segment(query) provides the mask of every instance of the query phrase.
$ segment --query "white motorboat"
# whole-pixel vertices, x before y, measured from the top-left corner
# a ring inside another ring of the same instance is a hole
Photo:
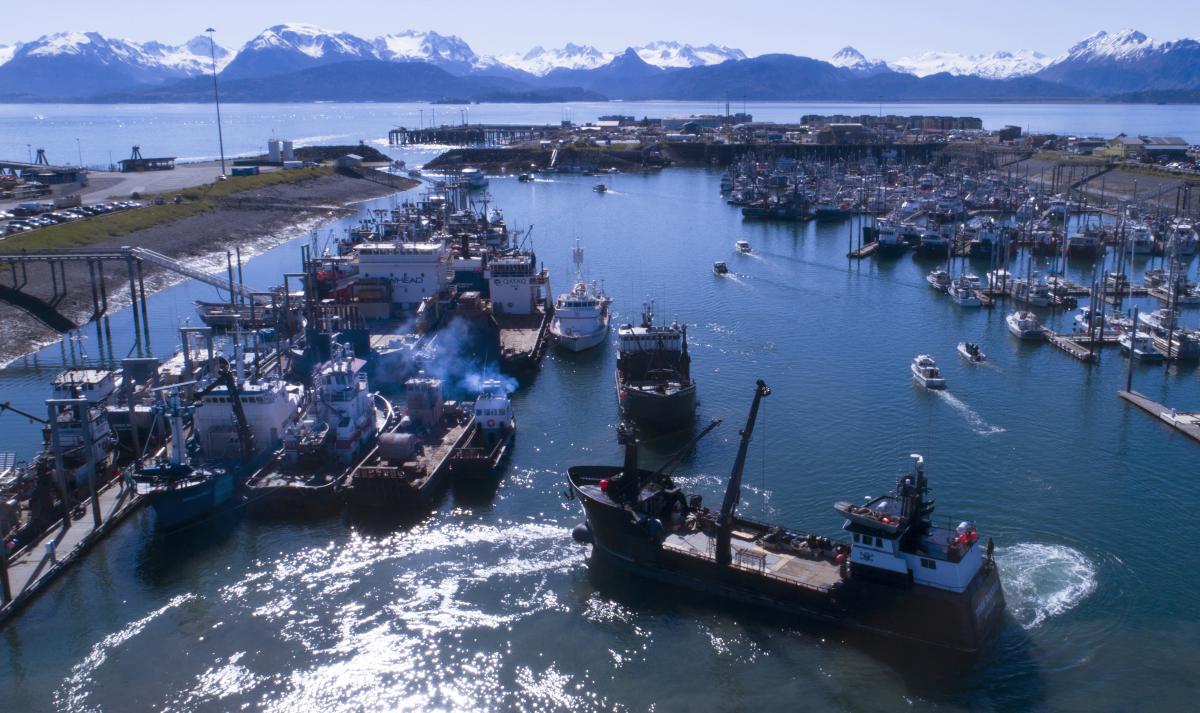
[[[946,384],[932,356],[923,354],[914,358],[911,365],[911,369],[914,379],[922,386],[929,389],[940,389],[945,388]]]
[[[989,287],[993,290],[999,290],[1003,291],[1008,289],[1011,285],[1013,281],[1011,274],[1006,269],[997,269],[987,273]]]
[[[1155,242],[1153,234],[1150,227],[1141,223],[1134,223],[1129,225],[1127,239],[1130,246],[1129,251],[1135,255],[1149,255],[1153,253]]]
[[[1044,330],[1037,316],[1031,312],[1025,311],[1017,311],[1007,316],[1006,321],[1010,332],[1015,336],[1023,340],[1039,341],[1045,338]]]
[[[1142,324],[1150,328],[1155,334],[1165,334],[1171,325],[1179,325],[1178,314],[1173,314],[1169,309],[1161,308],[1152,311],[1139,313],[1138,317],[1138,321]]]
[[[579,352],[595,346],[603,342],[608,333],[610,324],[609,305],[611,300],[595,282],[589,283],[584,280],[582,272],[583,250],[577,239],[573,254],[576,270],[576,281],[571,290],[560,295],[556,302],[554,315],[549,326],[549,331],[559,345],[570,351]]]
[[[965,277],[961,277],[955,280],[949,291],[950,296],[955,303],[962,307],[982,307],[982,301],[977,293],[975,289]]]
[[[932,270],[927,276],[926,279],[930,287],[941,292],[948,292],[952,284],[952,279],[948,272],[940,269]]]
[[[1156,350],[1154,346],[1154,338],[1152,334],[1141,332],[1125,332],[1118,337],[1118,342],[1123,353],[1130,354],[1132,358],[1142,361],[1160,361],[1164,358],[1163,354]]]
[[[752,252],[751,246],[749,242],[744,240],[738,240],[735,244],[736,249],[739,253],[748,254]]]
[[[722,276],[728,274],[729,270],[727,264],[723,261],[715,261],[713,264],[713,271],[715,275]]]
[[[977,364],[986,361],[986,356],[982,351],[978,344],[964,341],[957,345],[957,352],[970,363]]]
[[[1014,300],[1026,303],[1032,306],[1045,307],[1051,303],[1051,286],[1038,275],[1031,280],[1019,278],[1011,282],[1011,294]]]

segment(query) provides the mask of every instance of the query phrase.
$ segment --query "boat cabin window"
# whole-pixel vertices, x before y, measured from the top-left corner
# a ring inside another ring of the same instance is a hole
[[[930,569],[936,569],[936,563],[933,559],[921,558],[920,563],[923,568]]]

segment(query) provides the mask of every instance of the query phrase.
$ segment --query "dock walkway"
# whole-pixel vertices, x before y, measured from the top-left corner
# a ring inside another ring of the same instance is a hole
[[[1121,398],[1157,418],[1170,426],[1195,440],[1200,442],[1200,412],[1180,412],[1163,404],[1158,403],[1135,391],[1122,390],[1117,393]]]
[[[850,251],[847,255],[848,258],[857,259],[862,259],[870,256],[878,249],[878,242],[873,241],[863,245],[857,249]]]
[[[6,573],[13,599],[0,606],[0,625],[16,613],[34,598],[87,551],[125,518],[143,505],[146,501],[129,488],[123,488],[120,477],[103,486],[98,494],[102,523],[95,527],[93,513],[87,512],[64,529],[62,521],[55,524],[37,541],[19,551],[8,560]],[[54,557],[47,550],[48,543],[54,543]],[[83,504],[90,510],[92,501],[88,499]]]

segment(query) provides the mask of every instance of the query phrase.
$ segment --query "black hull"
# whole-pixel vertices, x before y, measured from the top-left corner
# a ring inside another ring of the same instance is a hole
[[[908,249],[907,243],[901,242],[896,243],[878,243],[876,250],[876,256],[884,258],[897,258],[904,254]]]
[[[342,504],[342,499],[333,481],[320,486],[305,485],[299,483],[283,485],[247,486],[245,496],[247,514],[255,517],[274,518],[308,517],[326,515],[336,512]]]
[[[617,467],[579,467],[570,469],[571,487],[583,506],[591,536],[593,552],[631,573],[673,586],[726,600],[938,649],[971,654],[981,653],[1003,622],[1004,601],[996,566],[986,566],[962,594],[907,583],[883,581],[863,576],[867,571],[854,571],[831,591],[806,588],[750,570],[720,565],[710,558],[685,555],[663,547],[647,528],[637,523],[626,509],[590,496],[582,487],[621,473]]]
[[[618,375],[617,390],[622,413],[627,417],[643,425],[669,426],[684,423],[694,418],[696,407],[696,385],[692,383],[677,390],[670,390],[663,393],[626,388]]]

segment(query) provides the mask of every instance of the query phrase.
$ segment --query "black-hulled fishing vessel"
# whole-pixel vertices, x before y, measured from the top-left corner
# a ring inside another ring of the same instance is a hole
[[[654,325],[654,302],[650,302],[643,306],[642,322],[640,326],[626,324],[618,329],[618,342],[619,350],[616,374],[616,388],[623,415],[642,424],[673,425],[692,419],[696,406],[696,385],[690,374],[690,357],[688,353],[686,326],[675,323],[668,325]]]
[[[848,543],[736,516],[743,467],[761,399],[771,392],[759,380],[721,509],[704,508],[698,495],[687,496],[670,478],[638,467],[637,442],[629,428],[620,431],[625,448],[624,466],[575,466],[568,471],[572,492],[583,504],[587,525],[577,529],[577,538],[593,543],[593,556],[604,556],[627,570],[676,586],[804,617],[961,652],[979,652],[999,628],[1005,606],[990,539],[984,546],[973,526],[965,522],[955,530],[932,525],[933,502],[927,498],[929,488],[921,457],[914,455],[914,471],[898,477],[894,492],[859,505],[841,502],[834,505],[852,539]]]

